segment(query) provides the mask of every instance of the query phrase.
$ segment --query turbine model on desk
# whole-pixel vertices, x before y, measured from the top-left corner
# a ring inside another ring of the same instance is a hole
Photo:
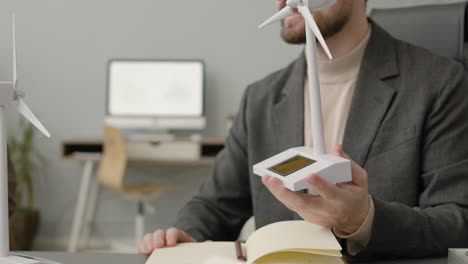
[[[286,188],[295,191],[312,188],[307,179],[310,174],[317,174],[333,183],[348,182],[352,180],[350,161],[336,156],[325,154],[325,145],[321,102],[316,49],[316,39],[317,39],[330,59],[333,58],[311,12],[326,8],[332,6],[336,0],[287,0],[286,7],[262,24],[259,28],[281,20],[293,14],[296,8],[303,17],[305,21],[306,39],[306,51],[309,83],[311,117],[313,144],[313,149],[308,147],[299,147],[290,149],[255,165],[254,166],[254,173],[260,176],[272,176],[280,179]]]
[[[4,82],[0,82],[0,189],[0,260],[0,264],[41,264],[56,263],[53,262],[23,255],[11,253],[9,250],[9,227],[8,204],[8,180],[7,157],[7,144],[6,121],[6,108],[11,105],[16,105],[18,111],[42,132],[48,137],[50,137],[49,133],[32,112],[22,99],[25,94],[17,89],[17,70],[15,24],[15,18],[13,15],[13,82],[9,83]]]

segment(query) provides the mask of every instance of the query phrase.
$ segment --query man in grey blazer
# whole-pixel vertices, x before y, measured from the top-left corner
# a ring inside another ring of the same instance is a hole
[[[199,191],[180,212],[175,227],[165,231],[160,229],[146,236],[139,250],[149,255],[154,249],[185,242],[211,240],[235,240],[247,219],[254,215],[257,228],[277,221],[301,219],[333,228],[344,249],[344,253],[357,259],[381,257],[421,257],[446,255],[449,247],[468,247],[468,79],[462,65],[393,38],[376,24],[366,22],[365,0],[338,0],[334,6],[314,14],[327,42],[336,58],[345,57],[365,41],[364,50],[346,119],[341,145],[334,146],[333,153],[353,160],[353,181],[347,184],[331,185],[317,175],[311,175],[309,180],[321,195],[314,196],[304,192],[290,192],[275,180],[268,177],[261,178],[253,174],[251,166],[289,148],[305,145],[308,136],[304,124],[304,89],[306,62],[303,54],[288,66],[249,86],[244,94],[236,121],[227,140],[225,149],[218,155],[211,176],[204,182]],[[282,36],[288,43],[301,43],[304,24],[297,16],[285,19],[282,24]],[[286,0],[276,0],[281,9]]]

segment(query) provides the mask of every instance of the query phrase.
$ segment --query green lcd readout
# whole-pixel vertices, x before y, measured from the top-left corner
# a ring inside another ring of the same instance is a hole
[[[287,176],[308,166],[315,163],[317,161],[309,159],[299,155],[297,155],[281,163],[270,168],[269,170],[274,172],[282,176]]]

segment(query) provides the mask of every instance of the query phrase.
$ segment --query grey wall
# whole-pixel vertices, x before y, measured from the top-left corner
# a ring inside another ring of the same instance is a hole
[[[285,45],[279,38],[278,25],[259,31],[256,26],[274,12],[274,1],[230,0],[172,0],[168,1],[152,0],[33,0],[0,0],[0,80],[11,80],[11,48],[10,13],[15,12],[17,16],[17,30],[20,88],[27,92],[27,102],[53,134],[53,138],[49,140],[39,137],[37,143],[39,150],[48,157],[47,169],[37,172],[37,205],[41,212],[43,221],[40,238],[68,236],[81,173],[81,163],[62,160],[60,156],[60,144],[62,140],[74,138],[97,138],[101,136],[104,114],[106,63],[111,58],[200,58],[207,62],[207,93],[208,127],[204,133],[209,136],[224,136],[224,120],[227,115],[236,111],[243,90],[247,84],[284,65],[295,58],[302,47]],[[157,215],[149,218],[148,230],[170,226],[177,210],[191,194],[200,180],[208,174],[208,168],[135,166],[129,169],[129,176],[134,180],[166,182],[179,188],[177,192],[162,197],[155,205],[159,210]],[[133,231],[132,220],[134,209],[132,204],[109,190],[101,193],[95,233],[103,235],[131,235]],[[411,2],[407,1],[373,1],[369,5],[396,5]],[[15,131],[17,115],[11,114],[10,127]]]
[[[42,214],[41,236],[58,237],[68,235],[81,173],[81,163],[61,160],[60,145],[62,140],[73,138],[100,138],[103,125],[107,60],[114,58],[201,58],[207,62],[207,93],[208,127],[204,133],[209,136],[224,136],[224,120],[228,114],[236,112],[242,92],[247,84],[284,65],[295,58],[300,50],[300,46],[286,46],[279,38],[277,25],[261,31],[256,26],[275,11],[274,2],[243,0],[230,1],[210,0],[180,0],[176,1],[142,0],[78,0],[0,0],[0,80],[11,80],[11,46],[10,13],[16,12],[20,87],[27,92],[27,101],[53,135],[52,139],[38,138],[37,144],[41,152],[47,156],[48,162],[47,169],[37,173],[37,205]],[[160,208],[159,214],[150,221],[148,229],[170,225],[177,210],[189,196],[200,180],[207,175],[208,168],[167,168],[159,169],[151,166],[130,168],[129,176],[147,181],[168,181],[181,189],[177,193],[163,196],[161,201],[154,204]],[[101,195],[96,231],[102,233],[133,234],[132,218],[135,211],[133,205],[112,192],[104,191]],[[16,126],[16,115],[11,116],[10,128]]]

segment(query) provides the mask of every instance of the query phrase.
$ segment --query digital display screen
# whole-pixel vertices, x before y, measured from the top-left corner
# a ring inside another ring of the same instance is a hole
[[[316,161],[311,159],[309,159],[299,155],[297,155],[281,163],[270,168],[269,170],[274,172],[282,176],[287,176],[306,167],[315,163],[316,163]]]
[[[204,65],[202,61],[174,61],[114,60],[109,64],[108,89],[108,114],[113,116],[132,117],[199,117],[203,116],[204,79]]]

